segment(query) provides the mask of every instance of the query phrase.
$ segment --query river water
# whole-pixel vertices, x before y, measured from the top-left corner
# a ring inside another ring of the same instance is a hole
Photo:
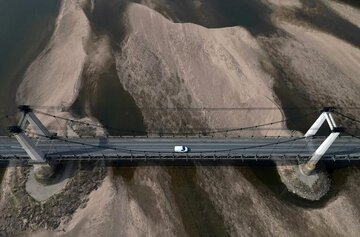
[[[59,0],[0,0],[0,116],[4,114],[13,114],[16,110],[16,101],[15,103],[16,90],[28,65],[38,54],[43,48],[51,35],[54,28],[54,21],[57,15],[59,4]],[[4,128],[10,124],[3,120],[0,123],[0,134],[4,134]]]
[[[339,0],[337,1],[352,5],[353,6],[360,8],[360,1],[356,0]]]

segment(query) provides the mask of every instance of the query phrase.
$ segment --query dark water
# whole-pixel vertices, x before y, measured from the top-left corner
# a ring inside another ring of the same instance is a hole
[[[104,73],[98,78],[95,86],[91,86],[86,82],[86,78],[83,79],[83,85],[78,98],[72,107],[72,111],[82,117],[89,115],[96,117],[102,125],[108,127],[107,131],[112,135],[122,136],[129,135],[145,135],[145,127],[141,111],[139,109],[136,105],[134,100],[127,91],[124,90],[118,78],[115,69],[114,65],[109,71]],[[135,133],[132,131],[138,131]]]
[[[358,0],[336,0],[342,3],[346,3],[346,4],[354,6],[360,8],[360,1]]]
[[[88,115],[96,117],[107,129],[110,135],[124,136],[127,135],[146,135],[145,126],[142,114],[131,95],[123,88],[118,77],[115,66],[114,58],[110,63],[112,64],[107,72],[100,72],[98,76],[83,74],[82,82],[83,84],[80,90],[78,98],[72,106],[72,111],[81,117]],[[107,0],[109,1],[99,1],[95,2],[95,10],[86,12],[87,16],[90,21],[91,27],[94,33],[93,37],[98,37],[105,36],[109,37],[113,48],[117,48],[117,46],[122,40],[125,34],[122,19],[122,14],[128,2],[126,1]]]
[[[2,167],[0,167],[0,179],[1,181],[5,173],[6,169]]]
[[[51,35],[54,28],[54,22],[58,9],[59,1],[55,0],[0,0],[0,116],[3,114],[11,114],[16,112],[15,97],[17,88],[21,81],[24,72],[33,59],[35,58],[45,45]],[[2,120],[0,126],[0,133],[4,133],[4,120]]]
[[[271,58],[273,64],[277,70],[277,74],[273,76],[278,79],[276,80],[273,88],[278,98],[282,108],[284,108],[284,112],[287,119],[289,119],[286,125],[291,130],[299,131],[305,134],[307,130],[317,118],[319,116],[320,112],[321,105],[312,105],[312,102],[308,96],[305,92],[305,87],[303,90],[293,83],[297,80],[297,75],[293,74],[285,69],[278,62],[276,58]]]
[[[300,0],[304,6],[305,10],[301,9],[302,10],[297,11],[296,16],[300,20],[308,23],[316,28],[320,28],[321,30],[334,35],[339,38],[347,42],[356,46],[360,47],[360,28],[352,23],[343,18],[320,1],[314,0]],[[355,4],[355,1],[347,1],[352,3]]]
[[[224,221],[221,215],[216,210],[209,198],[208,194],[198,185],[196,178],[196,167],[169,167],[168,171],[171,177],[171,190],[175,198],[176,203],[180,212],[185,229],[189,236],[228,236]]]
[[[128,0],[103,0],[99,1],[94,1],[94,11],[87,11],[86,13],[91,25],[93,31],[97,35],[108,35],[112,42],[112,46],[115,47],[122,41],[125,35],[124,27],[123,22],[123,14],[130,1]]]
[[[273,32],[275,29],[272,24],[270,18],[272,11],[269,7],[264,4],[259,0],[221,0],[223,1],[216,0],[198,1],[202,3],[200,5],[193,0],[187,0],[179,1],[167,0],[161,1],[157,0],[153,0],[152,3],[156,5],[155,9],[160,12],[169,17],[176,22],[189,22],[201,25],[210,28],[216,28],[238,26],[246,27],[252,34],[261,34]]]

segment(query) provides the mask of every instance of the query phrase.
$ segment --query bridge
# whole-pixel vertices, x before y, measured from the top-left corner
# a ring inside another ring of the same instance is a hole
[[[59,161],[78,160],[89,161],[101,159],[107,161],[167,161],[172,162],[175,160],[204,161],[208,160],[212,161],[227,160],[237,161],[254,160],[292,160],[303,161],[309,159],[316,148],[320,146],[326,137],[314,137],[308,141],[300,137],[292,138],[231,138],[227,139],[221,138],[171,138],[137,138],[111,137],[95,138],[89,137],[87,138],[57,139],[31,139],[32,142],[36,144],[37,149],[43,153],[47,160],[55,160]],[[345,136],[335,141],[323,157],[324,160],[335,161],[345,161],[360,160],[360,144],[358,139],[351,137]],[[4,137],[0,137],[0,160],[5,161],[11,160],[26,161],[32,161],[27,153],[15,138]],[[189,153],[178,153],[174,152],[174,146],[183,145],[190,148]]]
[[[346,132],[344,128],[337,126],[333,117],[336,108],[328,107],[324,108],[317,119],[304,136],[280,137],[228,137],[222,138],[210,136],[195,136],[190,134],[180,137],[169,136],[165,133],[160,137],[137,136],[133,137],[93,137],[71,138],[60,137],[48,131],[29,106],[19,106],[22,116],[17,126],[13,126],[9,128],[14,137],[0,137],[0,161],[7,162],[12,161],[27,162],[37,164],[51,164],[55,161],[84,160],[88,161],[95,160],[120,161],[151,161],[155,162],[196,161],[238,161],[253,160],[257,161],[272,160],[292,160],[302,164],[304,174],[309,175],[315,168],[320,159],[327,161],[346,161],[351,162],[360,160],[360,137]],[[328,137],[317,137],[316,133],[325,122],[329,125],[330,133]],[[175,145],[183,145],[189,147],[189,152],[185,153],[174,152]],[[239,130],[262,127],[285,122],[283,120],[251,127],[234,129]],[[360,122],[344,114],[338,114],[356,122]],[[25,131],[30,123],[33,132]],[[56,118],[56,115],[44,114]],[[233,131],[228,128],[225,132]]]

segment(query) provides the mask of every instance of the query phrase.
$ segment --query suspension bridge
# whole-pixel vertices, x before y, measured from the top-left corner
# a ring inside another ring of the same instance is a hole
[[[268,136],[262,137],[251,136],[247,137],[217,137],[213,134],[265,128],[270,129],[273,124],[284,124],[288,120],[275,121],[268,123],[247,127],[227,129],[218,129],[199,132],[183,132],[173,133],[161,131],[159,137],[148,136],[150,134],[140,136],[141,131],[132,131],[135,136],[119,137],[104,136],[100,137],[61,137],[49,132],[36,115],[37,113],[54,118],[81,124],[88,126],[101,127],[108,130],[117,128],[111,128],[100,125],[57,116],[52,114],[34,110],[28,106],[19,106],[21,118],[17,125],[9,127],[12,136],[0,137],[0,161],[4,162],[17,161],[21,163],[48,164],[59,161],[80,160],[88,161],[97,160],[134,162],[139,161],[163,162],[188,161],[239,161],[252,160],[256,161],[275,160],[293,160],[304,164],[302,169],[305,174],[310,174],[315,168],[320,159],[333,162],[340,161],[360,161],[360,137],[346,132],[345,128],[337,126],[333,114],[338,115],[354,123],[360,122],[348,115],[336,112],[335,108],[329,107],[323,108],[318,118],[303,136],[279,137],[272,137]],[[329,136],[325,137],[315,136],[325,122],[329,127]],[[184,153],[174,152],[174,146],[188,146],[188,152]],[[32,128],[31,133],[27,128],[29,124]]]

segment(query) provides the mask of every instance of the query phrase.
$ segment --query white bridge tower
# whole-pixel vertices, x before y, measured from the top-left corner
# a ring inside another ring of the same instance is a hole
[[[345,129],[337,126],[331,112],[334,112],[335,108],[331,107],[326,107],[322,110],[322,114],[319,117],[310,128],[304,136],[307,139],[311,139],[318,131],[326,120],[331,130],[331,133],[325,140],[316,150],[312,155],[311,159],[307,163],[300,166],[301,172],[305,175],[310,175],[315,169],[317,164],[322,157],[327,151],[336,139]]]

